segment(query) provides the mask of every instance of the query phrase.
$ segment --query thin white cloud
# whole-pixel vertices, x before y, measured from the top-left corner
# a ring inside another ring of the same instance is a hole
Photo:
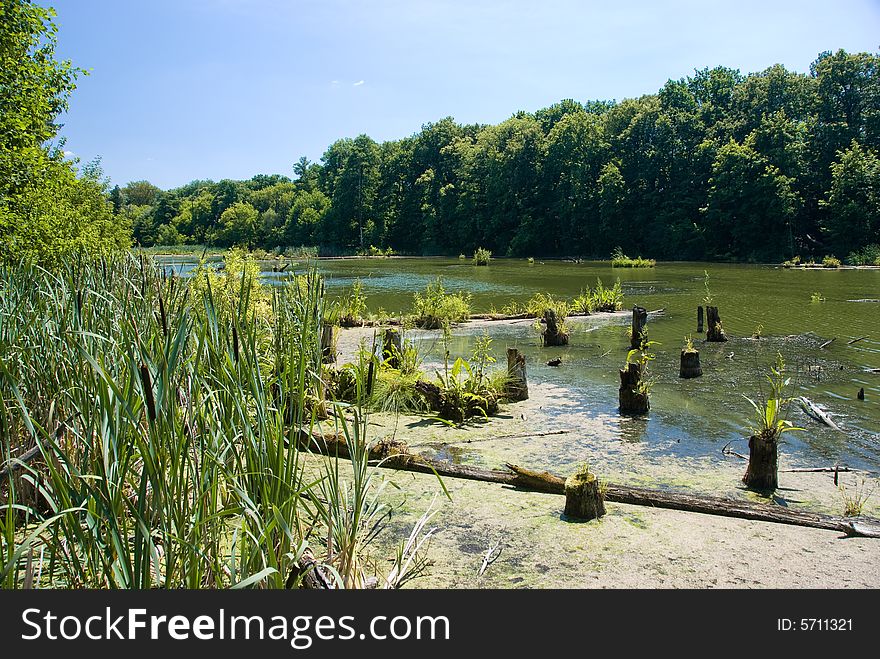
[[[68,150],[64,150],[66,151],[63,151],[63,156],[66,158],[72,158],[76,156],[77,155],[73,152]]]
[[[353,86],[358,87],[356,86],[361,86],[365,84],[365,82],[364,80],[360,80],[360,81],[353,83]]]

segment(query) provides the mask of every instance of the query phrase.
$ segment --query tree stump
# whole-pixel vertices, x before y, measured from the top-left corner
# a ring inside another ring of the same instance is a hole
[[[631,334],[631,349],[639,349],[644,338],[645,326],[647,319],[647,311],[645,308],[635,305],[632,311]]]
[[[585,520],[597,519],[605,514],[604,499],[600,490],[598,480],[594,474],[588,471],[577,473],[567,478],[564,485],[566,501],[564,512],[565,516],[576,519]]]
[[[857,395],[858,400],[860,400],[865,401],[865,396],[864,389],[862,386],[859,391]]]
[[[553,309],[546,309],[543,316],[545,324],[545,329],[542,335],[543,344],[545,347],[556,346],[563,346],[568,344],[569,335],[559,329],[556,313]]]
[[[457,423],[463,423],[467,418],[484,415],[490,416],[498,413],[498,400],[489,392],[485,392],[485,395],[474,395],[463,401],[450,397],[449,392],[432,383],[419,380],[415,385],[415,390],[422,395],[432,410],[436,412],[439,417]]]
[[[394,328],[389,328],[385,330],[383,337],[383,359],[391,368],[400,369],[400,360],[403,353],[402,336],[400,332]]]
[[[707,326],[707,341],[714,342],[726,342],[728,339],[723,329],[717,307],[706,306]]]
[[[682,349],[680,360],[680,378],[693,378],[702,376],[702,371],[700,361],[699,352],[695,350]]]
[[[628,363],[625,368],[619,370],[621,383],[619,390],[619,410],[621,414],[643,414],[648,412],[649,408],[648,392],[641,390],[641,382],[644,374],[641,366],[636,363]]]
[[[323,363],[336,363],[336,349],[338,333],[338,328],[333,325],[326,324],[322,326],[321,337],[321,350]]]
[[[697,333],[703,333],[704,329],[704,322],[703,307],[698,305],[697,310]]]
[[[526,400],[529,396],[528,390],[525,358],[517,349],[507,347],[508,375],[504,390],[504,394],[508,401],[514,402]]]
[[[754,435],[749,438],[749,462],[742,480],[749,489],[761,492],[772,492],[778,487],[777,465],[778,459],[778,438],[776,433],[768,434]]]

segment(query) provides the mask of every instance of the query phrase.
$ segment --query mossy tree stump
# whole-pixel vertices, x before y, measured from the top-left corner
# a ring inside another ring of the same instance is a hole
[[[323,363],[335,363],[337,355],[337,345],[338,329],[335,325],[326,324],[322,326],[321,337],[321,350]]]
[[[564,512],[565,516],[575,519],[584,520],[598,519],[605,514],[604,498],[600,489],[598,480],[595,475],[584,469],[570,476],[566,479],[564,487],[566,500]]]
[[[717,307],[706,306],[707,328],[707,341],[714,342],[726,342],[728,339],[723,329],[719,313]]]
[[[778,475],[777,471],[778,457],[778,434],[774,432],[763,432],[758,435],[754,435],[749,438],[749,460],[747,469],[742,479],[743,483],[750,489],[766,493],[774,491],[778,486]]]
[[[544,347],[559,346],[563,346],[568,344],[569,337],[567,333],[560,329],[556,313],[553,309],[546,309],[543,315],[543,319],[545,324],[545,328],[542,334],[542,339]]]
[[[507,360],[508,364],[507,379],[504,390],[504,394],[508,401],[515,402],[527,400],[529,396],[527,381],[525,358],[516,348],[507,348]]]
[[[686,348],[681,350],[680,363],[680,378],[693,378],[702,376],[699,353],[697,350],[689,350]]]
[[[400,366],[400,359],[403,353],[402,338],[401,334],[396,328],[388,328],[384,331],[383,340],[383,358],[386,364],[392,368],[398,369]]]
[[[639,349],[643,341],[645,333],[645,327],[647,320],[647,311],[645,308],[635,305],[632,311],[631,334],[631,349]]]
[[[619,410],[621,414],[643,414],[649,412],[649,402],[647,392],[642,384],[642,380],[644,376],[644,369],[640,364],[629,362],[624,369],[620,369]]]

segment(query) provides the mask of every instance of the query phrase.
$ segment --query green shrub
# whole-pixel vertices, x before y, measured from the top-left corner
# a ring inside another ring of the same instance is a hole
[[[866,246],[860,251],[850,253],[846,260],[848,264],[860,266],[869,265],[880,266],[880,244],[872,244]]]
[[[643,268],[655,267],[656,263],[655,259],[644,259],[640,256],[633,259],[624,254],[621,248],[617,247],[611,256],[612,263],[612,267],[620,267]]]
[[[482,266],[488,266],[491,260],[492,252],[488,250],[481,247],[476,249],[473,256],[473,260],[475,265]]]
[[[535,295],[525,303],[525,313],[532,317],[539,319],[543,317],[545,310],[550,309],[554,310],[559,321],[563,321],[570,313],[571,309],[568,301],[561,299],[554,299],[551,294],[542,292]]]
[[[611,288],[606,288],[602,283],[601,279],[597,279],[597,287],[590,292],[592,299],[593,309],[597,311],[612,312],[621,310],[623,303],[623,293],[619,277]]]
[[[841,261],[833,255],[829,255],[822,258],[822,266],[826,268],[839,268],[841,265]]]
[[[413,309],[413,319],[415,326],[425,329],[439,329],[445,325],[461,322],[468,319],[471,313],[471,295],[461,293],[446,293],[442,283],[442,278],[438,277],[434,282],[429,283],[424,292],[414,294]]]

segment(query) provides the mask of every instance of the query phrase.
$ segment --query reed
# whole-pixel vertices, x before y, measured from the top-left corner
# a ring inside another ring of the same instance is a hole
[[[299,564],[306,552],[318,558],[339,588],[364,586],[363,553],[375,534],[364,534],[365,519],[377,522],[382,480],[367,463],[368,443],[363,423],[343,424],[338,430],[351,438],[351,460],[318,457],[298,448],[301,432],[320,433],[318,410],[324,399],[319,338],[324,315],[323,279],[314,271],[291,277],[280,287],[264,288],[249,256],[233,254],[222,273],[201,267],[189,282],[167,274],[146,257],[131,255],[97,261],[73,258],[54,273],[32,266],[0,266],[0,424],[3,467],[16,473],[0,477],[0,582],[4,586],[127,588],[296,587],[304,576]],[[36,446],[37,458],[25,464],[14,460]]]

